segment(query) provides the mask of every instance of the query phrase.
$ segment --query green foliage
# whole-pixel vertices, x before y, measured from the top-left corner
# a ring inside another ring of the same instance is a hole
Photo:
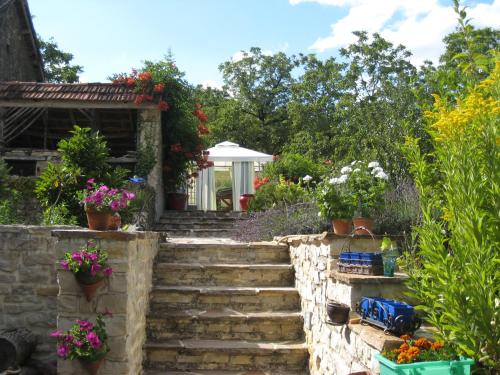
[[[2,225],[17,224],[19,221],[16,208],[16,200],[14,195],[8,199],[4,199],[0,200],[0,224]]]
[[[263,175],[272,179],[278,180],[282,176],[287,180],[294,181],[296,182],[307,175],[311,176],[315,180],[319,180],[322,175],[326,172],[326,168],[322,165],[300,154],[284,153],[279,159],[271,163],[267,163],[264,167]]]
[[[342,183],[338,184],[338,183],[333,184],[332,177],[328,175],[323,178],[323,179],[317,186],[315,191],[316,195],[316,200],[321,217],[331,220],[332,219],[351,219],[354,214],[354,208],[349,203],[347,196],[348,193],[346,184]]]
[[[43,213],[42,225],[77,225],[78,223],[77,217],[73,216],[68,209],[65,204],[56,204],[58,205],[51,206],[45,209]]]
[[[0,159],[0,199],[4,198],[7,196],[8,192],[8,184],[10,169],[6,163],[3,159]]]
[[[59,224],[65,224],[58,221],[68,218],[67,224],[73,224],[75,216],[81,226],[87,222],[78,198],[80,191],[85,188],[86,181],[94,177],[97,183],[102,183],[114,188],[122,188],[128,171],[120,167],[116,168],[111,167],[105,160],[110,156],[105,139],[97,133],[92,134],[90,128],[82,128],[75,126],[70,138],[61,140],[58,144],[58,149],[61,153],[61,164],[50,163],[37,180],[35,192],[44,210],[44,222],[49,223],[57,220]]]
[[[40,44],[40,51],[42,56],[42,60],[44,64],[44,73],[46,81],[60,83],[74,83],[79,81],[79,74],[83,72],[83,67],[79,65],[72,65],[71,63],[74,57],[73,54],[60,50],[56,42],[51,38],[47,41],[42,40],[38,35],[38,40]]]
[[[500,258],[500,176],[498,168],[500,164],[498,114],[498,101],[500,97],[500,63],[490,77],[473,89],[469,89],[469,94],[452,109],[446,109],[445,104],[438,99],[429,130],[435,150],[432,155],[423,154],[418,146],[418,140],[408,139],[406,150],[420,195],[423,220],[418,229],[420,268],[410,269],[409,286],[414,296],[422,302],[420,308],[425,311],[427,321],[438,329],[439,334],[444,340],[453,344],[461,354],[474,358],[483,365],[500,371]]]
[[[254,198],[250,200],[249,207],[249,211],[263,211],[274,207],[291,205],[308,201],[311,199],[309,191],[300,184],[302,183],[294,183],[290,181],[287,181],[282,177],[277,180],[275,180],[261,186],[256,192]]]

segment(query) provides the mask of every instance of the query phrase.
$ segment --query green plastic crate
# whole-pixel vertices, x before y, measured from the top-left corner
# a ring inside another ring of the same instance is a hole
[[[398,364],[382,356],[382,355],[378,353],[374,355],[380,364],[380,375],[470,375],[470,367],[475,361],[471,359],[463,359],[456,361],[441,361],[419,362],[408,364]]]

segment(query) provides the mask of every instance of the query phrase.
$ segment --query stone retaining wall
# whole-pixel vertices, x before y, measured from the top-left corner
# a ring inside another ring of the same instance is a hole
[[[34,358],[45,360],[55,360],[55,341],[48,336],[49,332],[56,328],[56,320],[57,310],[56,301],[58,290],[56,275],[56,256],[54,248],[55,240],[51,235],[52,230],[72,227],[25,226],[19,225],[0,225],[0,330],[21,327],[25,327],[37,334],[39,342]]]
[[[58,281],[60,289],[57,304],[58,313],[57,328],[63,331],[69,329],[76,319],[88,319],[94,322],[98,312],[104,312],[106,308],[112,311],[113,318],[105,318],[110,350],[103,365],[99,371],[99,375],[136,375],[141,373],[142,365],[142,349],[145,339],[145,326],[150,292],[152,285],[152,263],[157,253],[159,245],[158,233],[148,232],[102,232],[82,230],[62,230],[53,233],[57,240],[57,257],[61,258],[66,251],[78,249],[91,239],[95,240],[109,255],[108,264],[115,270],[91,302],[87,302],[72,273],[62,270],[58,271]],[[79,362],[58,359],[58,375],[82,375],[87,374]]]
[[[353,308],[357,299],[366,291],[372,295],[385,294],[386,290],[397,295],[401,291],[403,276],[399,280],[381,277],[378,284],[372,282],[367,284],[350,282],[349,278],[335,277],[335,266],[340,252],[350,247],[352,251],[374,251],[378,248],[381,238],[359,238],[348,242],[345,237],[324,234],[308,236],[292,236],[280,240],[289,243],[291,257],[296,276],[296,286],[300,294],[304,321],[305,334],[310,354],[310,375],[344,375],[357,371],[370,370],[374,374],[379,374],[378,363],[373,355],[383,349],[396,347],[402,342],[399,338],[388,336],[378,329],[358,324],[336,326],[329,323],[326,308],[328,298],[348,304]],[[385,281],[389,282],[389,289],[385,288]]]

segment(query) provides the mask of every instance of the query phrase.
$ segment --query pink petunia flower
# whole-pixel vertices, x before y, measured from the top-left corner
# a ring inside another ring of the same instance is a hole
[[[89,332],[86,336],[87,339],[91,346],[95,349],[99,348],[101,346],[101,342],[99,336],[94,332]]]
[[[58,337],[62,336],[62,332],[59,330],[55,330],[57,331],[54,331],[50,333],[50,337],[53,337],[60,338]]]
[[[62,358],[67,358],[70,353],[70,349],[68,345],[66,344],[59,344],[57,347],[57,355]]]
[[[105,276],[110,276],[112,274],[113,270],[111,267],[106,267],[108,268],[105,268],[103,272],[104,272]]]
[[[79,325],[81,330],[85,331],[89,331],[93,328],[93,324],[91,322],[83,320],[76,320],[77,324]]]
[[[95,263],[93,264],[92,264],[90,272],[92,276],[94,276],[101,270],[102,266],[100,264],[96,263]]]
[[[114,212],[115,210],[115,212],[120,210],[121,206],[120,207],[120,202],[118,201],[113,201],[110,203],[110,207]]]
[[[61,260],[60,263],[60,267],[65,270],[69,270],[69,262],[65,260]]]

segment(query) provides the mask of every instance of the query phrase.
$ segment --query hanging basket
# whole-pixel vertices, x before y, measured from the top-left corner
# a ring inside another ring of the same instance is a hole
[[[98,372],[105,359],[107,352],[105,352],[101,358],[97,359],[94,361],[87,361],[89,360],[80,359],[80,362],[85,369],[88,373],[90,375],[97,375]]]

